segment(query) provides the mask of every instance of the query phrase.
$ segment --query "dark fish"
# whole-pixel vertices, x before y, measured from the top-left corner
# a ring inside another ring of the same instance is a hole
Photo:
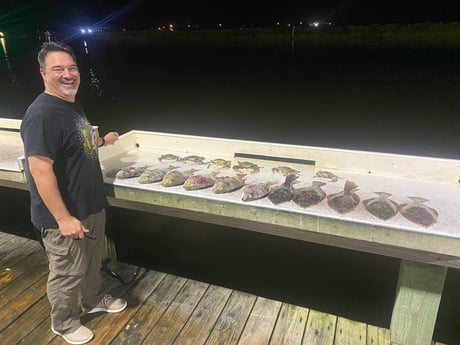
[[[156,168],[152,169],[148,168],[141,174],[138,180],[139,184],[147,184],[162,181],[167,172],[178,167],[170,166],[166,168]]]
[[[329,206],[336,211],[342,214],[348,213],[349,212],[356,208],[360,201],[359,196],[354,192],[358,187],[354,182],[347,180],[345,183],[343,191],[338,193],[332,194],[327,197],[327,201]]]
[[[268,197],[273,204],[278,204],[292,200],[295,194],[295,190],[293,189],[292,185],[298,176],[294,174],[291,174],[286,177],[285,181],[282,185],[272,188],[268,196]]]
[[[375,192],[379,197],[363,200],[362,202],[368,212],[377,217],[381,219],[386,220],[391,218],[397,214],[398,210],[398,204],[389,198],[391,194],[384,192]]]
[[[215,175],[219,174],[218,173],[218,172],[214,172],[214,173],[203,175],[197,175],[189,176],[185,181],[183,185],[183,187],[187,190],[194,190],[203,189],[211,187],[215,184],[216,180]]]
[[[184,171],[172,170],[166,173],[167,174],[163,177],[162,184],[165,187],[169,187],[181,185],[196,171],[198,170],[194,169],[189,169],[191,170]]]
[[[402,215],[408,220],[417,224],[425,227],[429,227],[437,221],[438,213],[436,210],[425,205],[423,203],[429,201],[423,198],[417,197],[408,197],[413,201],[406,204],[399,205],[399,210]]]
[[[243,187],[244,183],[243,176],[244,178],[245,174],[239,174],[236,176],[230,176],[218,177],[216,178],[216,182],[212,191],[217,194],[229,193],[237,190]]]
[[[123,168],[116,173],[116,178],[122,179],[126,179],[135,177],[139,177],[147,168],[147,166],[130,166]]]
[[[251,201],[261,199],[267,196],[270,192],[270,186],[276,183],[277,182],[267,182],[263,183],[260,183],[248,185],[243,188],[243,193],[242,200],[245,201]]]
[[[320,203],[326,196],[326,193],[320,188],[326,183],[317,181],[313,181],[311,186],[295,190],[295,195],[293,201],[300,206],[304,208]]]

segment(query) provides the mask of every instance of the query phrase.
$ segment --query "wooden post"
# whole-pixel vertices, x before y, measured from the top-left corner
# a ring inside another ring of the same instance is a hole
[[[431,345],[437,315],[447,271],[447,267],[431,265],[407,260],[401,260],[401,263],[394,307],[390,326],[391,334],[391,345]]]

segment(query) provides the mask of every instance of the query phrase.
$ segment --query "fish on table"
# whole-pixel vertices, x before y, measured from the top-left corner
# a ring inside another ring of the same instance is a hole
[[[350,212],[356,208],[360,201],[359,196],[354,192],[359,188],[354,182],[347,180],[344,186],[344,190],[338,193],[332,194],[327,196],[327,202],[330,207],[339,213],[344,214]]]
[[[273,185],[277,183],[273,181],[268,181],[270,182],[257,183],[246,185],[243,189],[242,201],[248,202],[249,201],[258,200],[264,198],[270,193],[271,187]]]
[[[295,194],[293,198],[293,201],[300,206],[306,208],[315,205],[319,203],[326,198],[326,193],[320,188],[326,184],[326,183],[318,181],[313,181],[311,186],[306,187],[298,189],[295,189]]]
[[[216,180],[216,175],[220,172],[214,172],[207,174],[193,175],[188,177],[185,181],[183,185],[184,189],[189,190],[196,190],[203,189],[211,187],[215,184]]]
[[[163,187],[171,187],[181,185],[186,181],[188,177],[192,176],[195,171],[197,171],[197,169],[189,169],[191,170],[182,171],[176,170],[172,170],[166,173],[161,183]]]
[[[433,208],[427,206],[423,203],[430,201],[420,197],[408,197],[411,201],[411,202],[404,204],[399,205],[399,210],[402,216],[403,216],[410,221],[419,225],[426,227],[433,225],[437,220],[438,216],[438,212]]]
[[[285,202],[292,200],[295,195],[295,191],[292,185],[293,185],[298,177],[299,176],[295,174],[291,174],[286,177],[285,181],[282,185],[272,188],[267,196],[272,203],[276,205]]]
[[[147,168],[139,177],[138,182],[141,184],[148,184],[162,181],[167,172],[174,169],[179,168],[175,166],[169,166],[167,167],[151,168]]]
[[[364,200],[362,202],[366,210],[374,216],[383,220],[387,220],[391,218],[397,214],[398,210],[398,204],[394,201],[388,198],[392,195],[390,193],[382,192],[374,192],[378,195],[376,198],[372,198]]]
[[[228,176],[216,177],[216,181],[212,191],[217,194],[229,193],[238,190],[244,186],[245,182],[243,178],[247,175],[244,174],[239,174],[235,176]]]
[[[132,165],[121,169],[116,173],[115,177],[119,179],[126,179],[135,177],[139,177],[148,167],[147,165],[143,166],[136,166]]]

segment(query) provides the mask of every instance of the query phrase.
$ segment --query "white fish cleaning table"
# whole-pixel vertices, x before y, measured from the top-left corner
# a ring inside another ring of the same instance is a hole
[[[357,193],[362,200],[375,197],[375,192],[387,192],[396,203],[407,203],[412,196],[427,198],[426,205],[437,210],[439,215],[436,223],[427,228],[410,222],[399,213],[389,220],[381,220],[368,213],[361,202],[353,211],[342,215],[330,208],[325,200],[314,206],[305,209],[292,202],[274,205],[266,198],[249,202],[241,201],[242,190],[226,194],[215,194],[209,189],[189,191],[180,186],[164,187],[160,183],[140,184],[136,178],[122,179],[105,176],[106,193],[112,206],[121,207],[217,224],[327,245],[400,258],[401,264],[390,328],[392,344],[430,345],[448,267],[460,269],[460,189],[458,181],[460,173],[460,161],[453,160],[302,146],[141,131],[134,130],[122,135],[116,145],[100,148],[100,158],[104,174],[129,166],[172,166],[178,169],[196,169],[195,174],[212,170],[206,163],[202,165],[162,160],[158,157],[168,154],[184,157],[191,155],[203,156],[208,161],[218,158],[230,160],[233,165],[249,160],[261,167],[259,172],[246,175],[246,183],[267,182],[282,183],[285,177],[271,169],[284,164],[300,171],[296,188],[308,186],[315,180],[325,182],[323,189],[328,195],[342,191],[346,180],[351,180],[359,186]],[[340,178],[335,182],[314,176],[320,170],[330,171]],[[221,171],[220,175],[231,175],[235,172],[231,169]]]

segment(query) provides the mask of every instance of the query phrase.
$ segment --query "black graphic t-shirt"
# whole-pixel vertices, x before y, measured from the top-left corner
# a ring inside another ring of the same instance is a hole
[[[26,170],[31,198],[31,218],[34,225],[49,228],[57,228],[57,222],[49,211],[38,193],[37,189],[28,167],[28,157],[36,155],[50,157],[54,162],[53,167],[62,198],[71,215],[81,220],[85,219],[90,215],[98,212],[107,207],[108,203],[104,193],[104,187],[103,178],[98,157],[97,134],[87,119],[83,110],[78,102],[71,103],[42,92],[34,101],[27,110],[22,122],[20,131],[24,146]]]

